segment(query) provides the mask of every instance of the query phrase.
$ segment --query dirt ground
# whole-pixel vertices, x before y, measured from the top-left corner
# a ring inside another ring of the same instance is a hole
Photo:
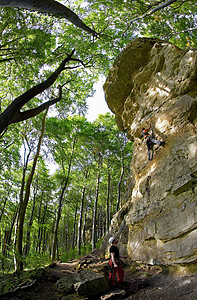
[[[197,274],[188,276],[178,276],[166,275],[161,273],[152,276],[149,281],[151,285],[143,289],[139,289],[136,293],[126,298],[126,299],[139,300],[137,299],[146,300],[160,300],[158,299],[167,300],[197,300]]]
[[[155,271],[149,274],[148,280],[146,276],[146,281],[149,285],[145,287],[141,286],[142,287],[137,286],[138,280],[143,280],[143,274],[139,272],[137,277],[132,275],[129,270],[125,269],[125,280],[130,282],[134,286],[133,291],[131,295],[127,296],[123,299],[134,300],[140,299],[143,300],[160,300],[158,299],[167,300],[197,300],[197,273],[189,276],[174,276],[161,272]],[[59,263],[54,267],[47,270],[47,276],[45,276],[36,281],[35,284],[28,288],[23,290],[19,290],[13,293],[0,297],[1,300],[59,300],[58,292],[55,287],[55,282],[60,278],[64,277],[65,273],[73,272],[76,263]]]

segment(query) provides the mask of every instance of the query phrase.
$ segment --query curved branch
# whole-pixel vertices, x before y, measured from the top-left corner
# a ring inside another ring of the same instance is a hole
[[[16,7],[36,11],[47,13],[67,19],[69,21],[74,24],[74,25],[91,34],[94,36],[97,36],[97,33],[92,29],[83,23],[83,21],[71,10],[62,4],[54,0],[41,0],[43,1],[37,0],[33,0],[35,1],[29,0],[0,0],[0,7]]]
[[[191,28],[183,30],[178,32],[173,32],[175,33],[170,34],[166,40],[167,41],[171,40],[169,39],[173,37],[172,36],[187,32],[193,31],[197,30],[197,26],[196,28]]]
[[[167,2],[163,3],[160,5],[154,8],[150,11],[145,13],[141,16],[135,18],[131,20],[131,21],[124,32],[124,33],[128,30],[132,23],[138,20],[143,19],[148,16],[152,15],[153,14],[157,11],[169,6],[173,3],[179,1],[177,0],[168,0]]]

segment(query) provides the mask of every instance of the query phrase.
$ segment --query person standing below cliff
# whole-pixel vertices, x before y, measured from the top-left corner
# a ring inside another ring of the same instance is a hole
[[[111,267],[111,271],[109,273],[109,282],[111,286],[115,286],[116,274],[117,276],[117,282],[118,284],[123,282],[124,276],[124,270],[120,259],[119,250],[117,246],[118,240],[117,238],[111,237],[109,240],[110,245],[111,243],[110,251],[110,255],[109,266]],[[123,258],[127,258],[128,257],[120,256]]]
[[[165,144],[165,141],[160,141],[155,139],[148,133],[151,128],[151,124],[150,123],[149,128],[145,129],[143,126],[142,131],[142,136],[144,137],[148,151],[148,159],[151,160],[153,159],[153,145],[155,144],[159,144],[157,145],[161,146]]]

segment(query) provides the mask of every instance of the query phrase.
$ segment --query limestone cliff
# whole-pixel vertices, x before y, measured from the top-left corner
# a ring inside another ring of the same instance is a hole
[[[195,52],[182,50],[169,43],[154,39],[140,38],[130,43],[119,55],[110,71],[104,87],[107,104],[115,114],[119,129],[127,131],[129,139],[133,141],[133,150],[131,166],[131,175],[128,181],[127,202],[113,219],[110,230],[112,234],[119,235],[120,239],[120,250],[128,253],[133,260],[137,260],[147,263],[153,263],[168,264],[193,262],[197,260],[197,134],[197,56]],[[141,136],[142,127],[148,127],[151,122],[153,132],[156,138],[166,142],[164,147],[154,146],[154,160],[148,161],[146,145]]]

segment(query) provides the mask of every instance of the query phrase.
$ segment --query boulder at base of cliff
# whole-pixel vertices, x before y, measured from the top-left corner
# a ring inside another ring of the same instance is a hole
[[[84,270],[80,272],[75,274],[68,274],[63,278],[57,281],[57,288],[60,292],[61,294],[65,295],[72,294],[76,292],[80,296],[88,297],[93,296],[97,296],[102,295],[108,292],[109,288],[108,283],[105,277],[89,270]]]

